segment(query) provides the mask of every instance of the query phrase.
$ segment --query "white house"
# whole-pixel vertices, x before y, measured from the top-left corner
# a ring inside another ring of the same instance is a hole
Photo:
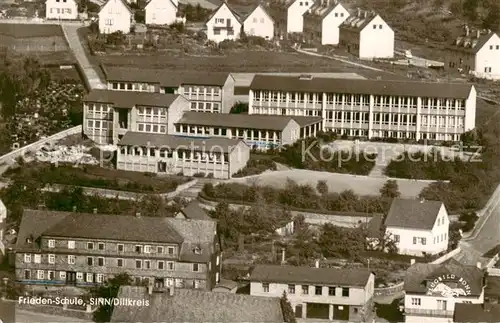
[[[348,18],[349,14],[346,8],[336,1],[330,0],[321,0],[314,5],[303,15],[304,21],[303,31],[304,33],[304,40],[313,43],[317,43],[323,45],[337,45],[339,42],[339,26]]]
[[[304,13],[308,11],[314,4],[314,0],[295,0],[288,6],[287,11],[287,33],[303,33],[303,17]]]
[[[235,11],[230,8],[226,2],[223,2],[214,12],[212,16],[208,20],[206,23],[206,29],[207,39],[213,41],[217,43],[221,42],[225,40],[234,40],[239,39],[242,26],[239,16]]]
[[[448,262],[440,264],[420,263],[413,264],[407,271],[404,283],[405,294],[404,301],[404,308],[405,322],[410,323],[449,323],[453,322],[455,303],[484,304],[485,275],[484,271],[475,266],[465,266],[453,260]]]
[[[98,15],[99,19],[99,32],[102,34],[108,34],[120,31],[125,34],[129,33],[132,25],[133,13],[127,3],[123,0],[108,0],[101,8]]]
[[[351,269],[319,268],[318,260],[315,267],[278,265],[257,265],[249,275],[250,287],[250,296],[281,297],[285,291],[297,318],[320,319],[339,321],[362,322],[369,321],[373,306],[374,284],[375,278],[373,273],[366,269]]]
[[[379,15],[374,12],[362,11],[359,8],[356,15],[352,15],[340,25],[340,44],[345,47],[347,51],[357,56],[361,59],[394,58],[394,32],[391,28]]]
[[[403,254],[419,256],[428,255],[433,255],[447,250],[448,246],[448,240],[449,220],[447,211],[443,203],[439,201],[431,201],[412,199],[404,199],[398,198],[393,200],[391,206],[384,223],[386,230],[386,234],[390,234],[396,243],[398,249],[398,253]]]
[[[453,44],[449,48],[449,55],[446,55],[445,67],[458,70],[465,73],[472,73],[477,77],[491,79],[500,79],[500,38],[497,34],[490,31],[483,32],[477,29],[475,32],[470,31],[468,26],[465,26],[465,30],[464,35],[457,37]]]
[[[73,20],[78,18],[78,6],[76,0],[47,0],[45,4],[46,6],[46,19],[54,19],[69,20]]]
[[[240,16],[243,23],[243,30],[246,35],[256,36],[271,40],[273,38],[275,30],[274,29],[274,20],[263,5],[259,4],[252,10],[247,15],[241,14]]]
[[[178,10],[178,4],[177,0],[150,0],[147,4],[145,8],[145,23],[148,25],[169,25],[175,23]]]

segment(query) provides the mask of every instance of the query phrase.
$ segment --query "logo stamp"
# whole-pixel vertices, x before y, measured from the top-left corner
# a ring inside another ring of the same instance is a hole
[[[427,295],[435,295],[437,294],[449,298],[454,298],[463,296],[467,296],[471,295],[471,288],[468,282],[463,278],[457,276],[453,274],[449,274],[445,275],[441,275],[435,278],[430,284],[428,290]]]

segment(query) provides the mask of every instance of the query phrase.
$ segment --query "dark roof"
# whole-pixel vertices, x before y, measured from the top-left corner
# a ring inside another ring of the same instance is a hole
[[[131,14],[133,14],[133,11],[125,0],[118,0],[120,1],[124,4],[126,8],[129,12]],[[106,2],[101,5],[99,12],[105,7],[107,3],[111,1],[112,0],[107,0]]]
[[[323,78],[314,77],[308,80],[301,79],[295,76],[286,76],[256,75],[250,85],[250,89],[256,90],[290,91],[338,93],[359,94],[388,95],[407,96],[416,96],[436,98],[448,98],[467,99],[473,85],[461,83],[439,83],[385,80],[370,80]]]
[[[453,263],[445,264],[417,263],[407,269],[404,284],[406,293],[412,293],[425,294],[430,291],[427,286],[428,281],[432,282],[437,278],[447,275],[454,275],[458,279],[462,278],[470,287],[471,296],[477,296],[481,294],[483,285],[483,280],[484,272],[475,266],[470,266],[451,264]]]
[[[372,20],[378,16],[378,14],[374,12],[370,11],[366,11],[360,10],[359,16],[356,12],[356,14],[351,14],[339,27],[339,28],[356,32],[361,32]],[[366,14],[366,19],[365,16],[365,12]]]
[[[127,131],[118,144],[120,146],[139,146],[144,147],[172,149],[200,151],[229,153],[236,147],[241,140],[225,138],[195,138],[162,134]]]
[[[455,302],[454,319],[453,317],[454,322],[500,322],[500,304],[491,304],[487,303],[483,304],[473,304],[461,303]]]
[[[319,268],[303,266],[260,265],[256,265],[250,274],[249,280],[253,282],[286,283],[323,284],[341,286],[365,287],[371,274],[370,270],[364,269],[347,269],[325,268]]]
[[[212,72],[172,71],[164,69],[147,69],[111,66],[101,66],[103,72],[107,81],[156,83],[164,87],[177,87],[181,85],[200,85],[223,86],[231,75],[229,73],[217,72]]]
[[[485,298],[490,298],[500,300],[500,276],[496,276],[488,275],[487,280],[487,285],[485,289]]]
[[[150,305],[141,307],[125,306],[115,306],[112,315],[111,322],[141,322],[145,323],[158,322],[225,322],[240,323],[245,322],[280,323],[284,322],[279,298],[254,296],[229,293],[218,293],[187,289],[175,289],[173,297],[167,293],[155,293],[148,295],[146,287],[134,286],[121,286],[117,298],[138,299],[149,299]]]
[[[85,96],[83,100],[87,102],[112,103],[115,107],[124,108],[131,108],[137,105],[159,107],[168,107],[180,96],[175,94],[168,94],[147,92],[129,91],[98,90],[97,90],[93,90]]]
[[[324,5],[320,2],[316,2],[310,9],[303,14],[304,18],[309,17],[318,17],[322,19],[323,19],[328,16],[328,14],[332,12],[337,6],[341,6],[341,4],[339,3],[335,3],[333,0],[330,4],[326,4]]]
[[[369,238],[381,238],[382,229],[383,221],[383,216],[381,215],[374,215],[367,224],[366,226],[367,236]]]
[[[468,36],[461,36],[457,37],[453,43],[446,48],[457,51],[461,51],[470,53],[475,54],[482,49],[485,44],[493,37],[494,33],[481,34],[479,38],[477,38],[477,34],[472,33]]]
[[[299,124],[302,127],[316,123],[321,122],[321,117],[282,116],[272,115],[259,115],[237,114],[217,114],[200,112],[188,111],[190,112],[185,112],[181,119],[176,123],[181,124],[207,126],[215,126],[237,128],[257,129],[266,130],[274,130],[281,131],[293,120]]]
[[[385,223],[385,227],[397,227],[413,229],[430,230],[433,228],[440,210],[443,203],[439,201],[432,201],[413,199],[409,199],[395,198],[392,203],[386,218]]]
[[[193,200],[184,208],[180,211],[187,219],[204,220],[212,220],[210,216],[207,213],[200,205],[198,201],[194,200]]]
[[[149,217],[145,216],[141,217],[121,215],[89,214],[85,213],[63,212],[40,210],[24,210],[19,235],[17,247],[26,247],[25,239],[31,235],[35,238],[42,236],[118,240],[133,241],[182,243],[184,239],[173,227],[170,223],[167,218]]]

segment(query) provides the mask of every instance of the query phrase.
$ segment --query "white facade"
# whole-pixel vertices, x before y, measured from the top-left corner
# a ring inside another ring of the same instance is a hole
[[[246,35],[256,36],[271,40],[274,35],[274,20],[260,4],[255,9],[245,20],[243,23],[243,29]]]
[[[386,233],[390,233],[394,240],[395,239],[399,254],[422,256],[423,253],[433,255],[447,250],[448,246],[449,218],[444,204],[442,204],[432,230],[421,230],[387,226]]]
[[[145,6],[145,23],[148,25],[170,25],[176,22],[176,19],[178,8],[174,0],[152,0]]]
[[[321,45],[339,45],[339,26],[349,17],[349,12],[339,2],[335,7],[330,13],[323,18],[321,25]]]
[[[500,79],[500,38],[495,32],[475,55],[475,65],[474,74],[481,77],[492,79]]]
[[[394,58],[394,32],[390,26],[377,14],[360,32],[359,58],[362,59],[387,58]]]
[[[453,323],[453,316],[455,307],[455,303],[467,303],[480,304],[484,303],[484,289],[479,297],[474,297],[470,296],[466,297],[446,297],[439,295],[426,295],[406,293],[404,301],[405,307],[405,323]]]
[[[293,4],[288,7],[287,12],[287,33],[303,33],[303,21],[304,21],[303,17],[304,13],[310,9],[314,4],[314,0],[296,0]]]
[[[5,206],[1,200],[0,201],[0,261],[2,261],[2,259],[5,254],[5,246],[3,242],[4,237],[4,233],[6,229],[6,225],[7,210]]]
[[[129,34],[132,24],[132,12],[126,3],[122,0],[108,0],[103,6],[99,12],[99,32],[102,34],[109,34],[120,31],[125,34]]]
[[[213,41],[217,43],[221,42],[225,40],[234,40],[239,39],[241,31],[242,25],[238,17],[228,6],[225,1],[216,11],[208,21],[207,20],[206,27],[207,39]]]
[[[46,19],[74,20],[78,18],[78,6],[75,0],[47,0],[45,4],[46,6]]]

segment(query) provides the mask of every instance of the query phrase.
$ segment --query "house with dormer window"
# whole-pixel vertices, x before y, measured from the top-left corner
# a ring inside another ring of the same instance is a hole
[[[290,34],[303,32],[304,23],[303,19],[303,15],[314,5],[315,1],[311,0],[272,0],[269,4],[270,11],[275,21],[275,36],[282,39],[287,37]]]
[[[207,39],[213,41],[217,43],[221,42],[225,40],[234,40],[239,39],[242,27],[242,23],[238,14],[238,13],[231,9],[229,5],[224,1],[214,12],[212,16],[208,20],[206,23],[206,29]]]
[[[304,24],[304,40],[312,44],[331,45],[337,45],[339,42],[339,26],[349,17],[349,13],[346,8],[335,0],[321,0],[316,3],[307,11],[303,14]]]

